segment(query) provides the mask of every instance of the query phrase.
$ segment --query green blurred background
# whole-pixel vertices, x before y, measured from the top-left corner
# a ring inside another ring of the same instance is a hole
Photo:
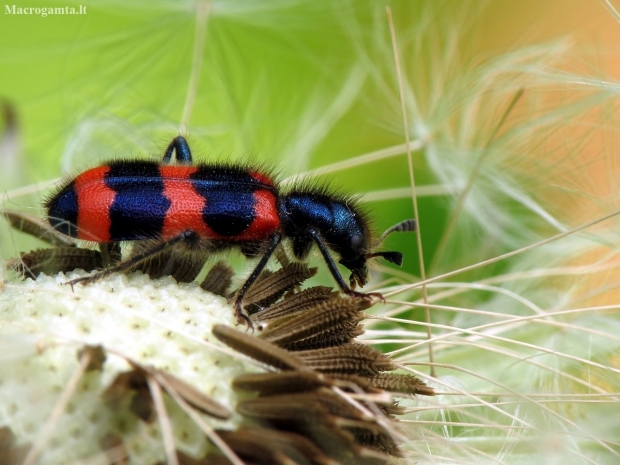
[[[378,231],[412,215],[406,155],[394,148],[405,142],[385,6],[391,6],[406,82],[411,140],[429,138],[439,141],[436,148],[452,161],[455,153],[479,150],[518,86],[513,81],[503,89],[501,80],[483,90],[474,87],[479,77],[475,72],[490,61],[521,48],[566,36],[583,51],[604,49],[602,67],[613,75],[614,56],[605,54],[620,29],[602,3],[578,1],[354,1],[216,1],[69,2],[69,7],[87,6],[86,15],[12,15],[4,9],[0,17],[0,95],[17,112],[19,143],[2,152],[1,192],[9,191],[2,207],[40,213],[39,201],[49,191],[33,183],[72,174],[111,158],[158,157],[174,134],[187,133],[196,158],[205,161],[226,158],[263,161],[278,167],[284,178],[383,149],[398,155],[369,161],[321,176],[344,190],[368,195]],[[452,189],[429,163],[427,148],[413,153],[417,184],[438,186],[441,195],[419,196],[424,248],[428,264],[433,258],[453,201],[446,195]],[[471,263],[471,243],[457,237],[452,243],[452,258],[466,252],[461,262],[440,257],[435,272]],[[513,237],[510,231],[476,259],[480,259],[526,244],[532,237]],[[408,272],[420,274],[412,238],[391,237],[390,248],[406,249]],[[2,228],[2,257],[11,256],[31,244]],[[68,4],[51,1],[42,3],[16,2],[16,7],[64,7]],[[473,164],[469,160],[456,167],[465,179]],[[481,218],[470,235],[481,238],[485,220]],[[483,102],[487,118],[467,112]],[[12,189],[30,186],[30,195],[13,195]],[[502,208],[519,210],[511,199]],[[460,139],[466,129],[472,135]],[[382,195],[388,200],[371,201]]]

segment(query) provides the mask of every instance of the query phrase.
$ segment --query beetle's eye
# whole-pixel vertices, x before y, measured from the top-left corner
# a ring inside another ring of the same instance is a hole
[[[352,236],[351,235],[349,244],[352,249],[358,249],[362,247],[363,243],[363,239],[362,235],[357,234]]]

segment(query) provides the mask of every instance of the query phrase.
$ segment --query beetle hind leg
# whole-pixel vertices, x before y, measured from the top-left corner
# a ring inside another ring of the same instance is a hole
[[[74,279],[67,283],[72,287],[76,284],[81,283],[85,284],[94,282],[116,272],[126,272],[138,269],[143,265],[149,266],[148,261],[155,260],[163,254],[168,254],[174,246],[180,243],[186,242],[192,245],[196,244],[200,239],[197,233],[191,230],[187,230],[172,238],[153,246],[140,251],[130,258],[110,267],[97,272],[91,275]]]

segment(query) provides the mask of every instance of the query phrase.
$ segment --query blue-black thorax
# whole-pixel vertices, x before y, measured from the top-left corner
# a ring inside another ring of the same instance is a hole
[[[318,232],[331,249],[338,253],[346,261],[357,260],[362,254],[366,253],[369,246],[369,234],[360,215],[347,200],[338,200],[326,195],[301,192],[294,192],[280,196],[279,207],[280,218],[284,234],[292,239],[294,255],[301,260],[306,257],[312,244],[312,240],[309,234],[310,229]]]

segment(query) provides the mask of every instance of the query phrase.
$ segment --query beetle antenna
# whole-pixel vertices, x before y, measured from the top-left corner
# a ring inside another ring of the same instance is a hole
[[[368,259],[375,257],[381,257],[388,261],[397,265],[401,267],[403,260],[403,254],[399,252],[393,251],[385,251],[381,252],[376,252],[364,255],[365,258]]]
[[[388,235],[394,232],[410,232],[417,231],[417,224],[415,219],[407,219],[396,224],[386,230],[375,242],[375,246],[376,246],[383,242]]]

